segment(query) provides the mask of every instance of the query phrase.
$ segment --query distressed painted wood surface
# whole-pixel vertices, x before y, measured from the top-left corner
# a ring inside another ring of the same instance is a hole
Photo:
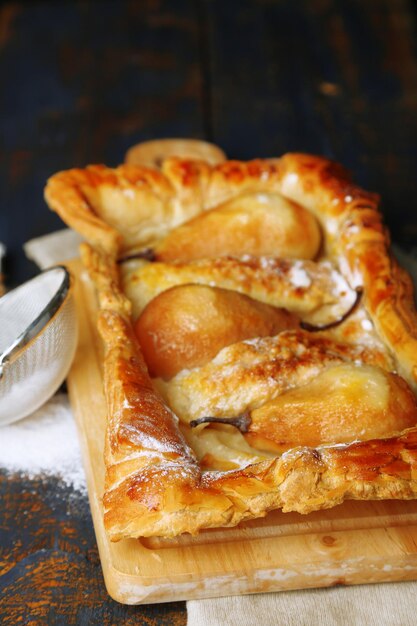
[[[4,626],[14,626],[18,624],[97,625],[125,625],[142,624],[170,626],[179,626],[186,623],[183,603],[143,606],[137,609],[120,605],[110,599],[104,586],[99,558],[93,531],[87,498],[64,487],[52,477],[30,481],[18,476],[11,477],[1,473],[0,478],[1,510],[0,519],[0,623]]]
[[[35,267],[24,258],[21,247],[25,240],[62,227],[58,218],[47,210],[41,195],[46,178],[59,169],[96,162],[119,163],[129,145],[151,138],[173,136],[198,137],[216,142],[232,157],[272,156],[287,150],[308,150],[336,158],[351,168],[360,184],[382,193],[384,213],[395,240],[406,248],[415,246],[417,223],[415,207],[417,159],[417,20],[412,0],[247,0],[166,0],[61,2],[4,2],[0,3],[0,236],[9,249],[5,273],[10,287],[35,273]],[[185,623],[185,604],[132,608],[116,605],[105,593],[86,499],[58,486],[53,479],[32,482],[22,477],[1,476],[0,491],[0,623],[78,624]]]

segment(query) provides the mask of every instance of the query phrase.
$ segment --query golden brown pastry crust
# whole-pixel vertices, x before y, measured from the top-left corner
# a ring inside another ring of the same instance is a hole
[[[106,346],[105,372],[104,376],[109,412],[105,457],[107,474],[104,501],[106,527],[112,539],[151,535],[173,536],[183,532],[195,533],[202,528],[234,525],[242,520],[265,515],[271,509],[280,507],[304,513],[333,506],[347,499],[415,498],[417,494],[417,427],[390,438],[315,448],[299,447],[284,453],[281,457],[261,461],[243,469],[226,472],[203,472],[182,434],[175,417],[155,390],[147,373],[129,318],[129,307],[117,281],[116,256],[152,243],[176,226],[201,212],[243,193],[279,193],[308,209],[317,217],[323,232],[325,257],[333,260],[353,288],[362,288],[365,308],[379,336],[392,354],[398,371],[415,390],[417,386],[417,319],[413,303],[411,280],[389,254],[389,240],[378,211],[378,198],[353,185],[342,167],[324,159],[304,154],[287,154],[280,159],[243,163],[230,160],[213,167],[201,162],[172,158],[164,163],[161,172],[141,167],[121,166],[113,170],[100,166],[60,173],[51,178],[46,189],[46,201],[70,225],[86,237],[98,250],[86,248],[84,254],[89,266],[93,266],[103,308],[99,324]]]

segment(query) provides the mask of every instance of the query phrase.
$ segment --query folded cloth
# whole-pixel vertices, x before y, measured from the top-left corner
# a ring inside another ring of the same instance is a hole
[[[65,261],[78,256],[78,247],[82,240],[81,236],[70,229],[64,229],[30,240],[23,245],[26,256],[33,261],[42,269]]]
[[[188,626],[347,626],[413,626],[417,623],[416,608],[417,582],[402,582],[329,588],[250,595],[246,596],[187,601]]]
[[[416,608],[417,582],[390,583],[282,592],[201,600],[187,601],[188,626],[313,626],[320,624],[320,626],[414,626],[417,622]],[[76,256],[81,237],[67,229],[31,241],[24,245],[27,256],[43,268]],[[394,251],[401,264],[408,270],[417,285],[417,259],[396,248]]]

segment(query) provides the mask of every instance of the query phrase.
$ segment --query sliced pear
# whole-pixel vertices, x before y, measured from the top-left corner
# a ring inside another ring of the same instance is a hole
[[[362,364],[358,366],[346,363],[325,370],[314,380],[303,386],[290,390],[251,412],[251,422],[247,439],[250,444],[260,449],[282,452],[297,446],[317,446],[322,444],[341,443],[389,436],[406,428],[415,426],[417,422],[417,402],[407,383],[400,376],[385,371],[380,368]]]
[[[223,347],[249,338],[275,335],[281,331],[299,326],[298,318],[284,309],[275,308],[252,299],[247,296],[225,289],[200,285],[184,285],[172,288],[162,293],[149,303],[135,324],[135,331],[151,376],[169,379],[183,369],[191,369],[203,365],[212,359]]]
[[[171,231],[154,249],[156,260],[170,262],[175,260],[185,262],[197,259],[230,255],[239,256],[246,254],[256,256],[270,256],[303,259],[312,259],[317,255],[321,242],[321,235],[319,225],[315,217],[309,211],[278,194],[268,193],[253,193],[238,197],[199,215]]]

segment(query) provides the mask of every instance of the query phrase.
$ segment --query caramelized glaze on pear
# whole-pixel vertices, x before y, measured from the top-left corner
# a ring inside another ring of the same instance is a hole
[[[300,326],[298,318],[284,309],[276,308],[257,301],[245,295],[222,288],[191,284],[174,287],[160,294],[147,305],[135,324],[135,331],[151,376],[169,379],[183,369],[189,369],[203,365],[213,358],[222,348],[236,342],[251,338],[275,335],[281,331]]]
[[[246,254],[257,256],[270,256],[304,259],[312,259],[317,255],[321,242],[321,234],[317,220],[309,211],[277,194],[255,193],[238,197],[203,213],[171,231],[154,249],[156,260],[185,262],[196,259],[232,255],[240,256]]]
[[[289,390],[259,407],[232,417],[203,416],[190,422],[192,428],[204,424],[233,426],[243,433],[247,441],[253,448],[274,453],[281,453],[299,446],[316,447],[325,444],[343,443],[388,437],[402,430],[417,425],[417,401],[407,383],[401,377],[377,367],[363,364],[344,363],[326,369],[307,384]]]
[[[313,447],[323,444],[339,443],[385,437],[415,425],[417,421],[417,401],[408,385],[401,377],[377,367],[362,364],[358,367],[350,362],[326,370],[306,385],[290,390],[251,412],[248,440],[253,446],[276,452],[282,452],[297,446],[309,446]]]

